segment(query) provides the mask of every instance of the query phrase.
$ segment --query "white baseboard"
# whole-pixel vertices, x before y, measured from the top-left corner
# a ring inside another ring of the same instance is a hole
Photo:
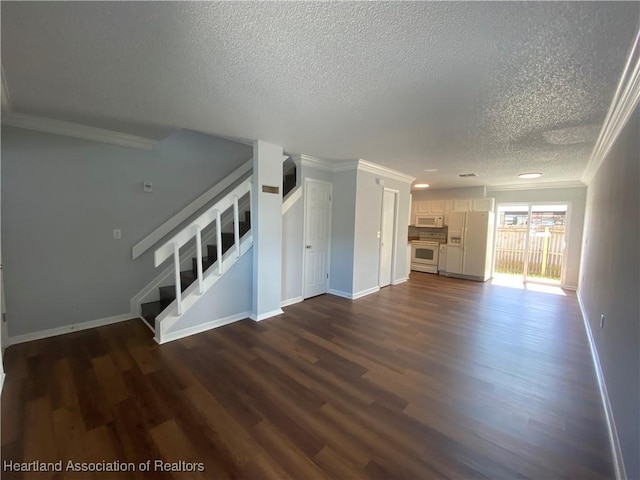
[[[235,322],[249,317],[250,312],[241,312],[241,313],[233,315],[195,326],[163,334],[160,342],[156,337],[156,342],[162,344],[197,334]]]
[[[9,345],[13,345],[56,336],[108,325],[136,318],[136,315],[132,315],[131,313],[124,314],[98,319],[81,323],[64,326],[46,330],[10,337],[9,336],[8,343]]]
[[[353,300],[358,299],[367,295],[378,292],[380,289],[379,285],[371,288],[352,294],[342,291],[330,289],[328,293],[334,295],[345,298]]]
[[[328,292],[329,294],[344,298],[351,299],[352,299],[352,295],[351,294],[346,292],[333,289],[330,289]]]
[[[405,278],[402,278],[394,280],[392,284],[394,285],[398,285],[404,283],[408,281],[408,277],[403,277]]]
[[[251,313],[249,316],[250,319],[256,321],[260,321],[279,315],[284,313],[282,309],[281,308],[274,310],[258,315]]]
[[[561,285],[561,288],[567,290],[573,291],[577,291],[577,286],[573,285]]]
[[[599,387],[600,393],[604,408],[615,472],[616,480],[627,480],[627,476],[613,413],[607,390],[604,375],[600,363],[595,342],[586,310],[581,297],[581,292],[578,291],[577,296],[578,302],[582,315],[590,347]]]
[[[354,300],[368,295],[374,293],[378,292],[381,288],[378,286],[374,286],[376,287],[369,288],[353,294],[352,297]]]
[[[285,307],[291,305],[301,302],[304,300],[303,296],[297,296],[299,297],[295,297],[282,301],[281,307]]]

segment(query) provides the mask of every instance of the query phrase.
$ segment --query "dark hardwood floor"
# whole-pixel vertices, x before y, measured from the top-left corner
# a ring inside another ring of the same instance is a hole
[[[352,302],[326,294],[286,308],[283,316],[256,323],[246,320],[162,346],[155,345],[146,326],[138,320],[10,347],[6,353],[7,378],[2,395],[2,459],[23,462],[113,462],[153,462],[203,462],[204,472],[63,472],[39,474],[3,472],[2,478],[148,478],[347,479],[374,478],[538,478],[614,478],[603,412],[584,328],[574,294],[552,295],[412,272],[411,281]]]

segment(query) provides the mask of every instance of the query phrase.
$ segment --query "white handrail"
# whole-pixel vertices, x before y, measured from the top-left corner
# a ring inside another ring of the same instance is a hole
[[[205,192],[175,215],[135,245],[132,250],[132,258],[136,259],[185,221],[241,178],[252,170],[253,160],[249,159],[220,182]]]
[[[203,213],[187,226],[157,249],[154,254],[154,266],[157,267],[174,254],[174,243],[178,249],[195,237],[197,228],[203,230],[210,224],[216,220],[217,216],[216,212],[224,212],[234,204],[232,200],[234,196],[241,197],[251,191],[252,177],[250,177],[235,188],[227,195]],[[221,248],[221,243],[219,240],[219,248]],[[233,228],[239,228],[238,224]]]

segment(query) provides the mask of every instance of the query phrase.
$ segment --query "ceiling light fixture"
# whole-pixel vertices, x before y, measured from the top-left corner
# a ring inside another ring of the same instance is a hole
[[[428,169],[424,169],[424,172],[431,173],[436,172],[439,170],[435,168],[426,168]]]
[[[427,188],[431,185],[424,183],[419,183],[414,185],[414,188]]]
[[[542,176],[542,173],[540,172],[527,172],[523,173],[520,173],[518,176],[519,178],[524,179],[529,179],[538,178]]]

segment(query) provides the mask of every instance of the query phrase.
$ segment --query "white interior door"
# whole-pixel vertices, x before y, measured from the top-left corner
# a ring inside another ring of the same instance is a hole
[[[331,200],[332,184],[310,179],[305,179],[305,221],[304,280],[303,297],[308,298],[328,292],[328,277],[331,224]]]
[[[379,286],[384,287],[390,285],[393,279],[394,257],[395,245],[394,241],[397,227],[396,217],[397,203],[397,192],[389,189],[384,189],[383,194],[381,224],[380,258],[379,277]]]

